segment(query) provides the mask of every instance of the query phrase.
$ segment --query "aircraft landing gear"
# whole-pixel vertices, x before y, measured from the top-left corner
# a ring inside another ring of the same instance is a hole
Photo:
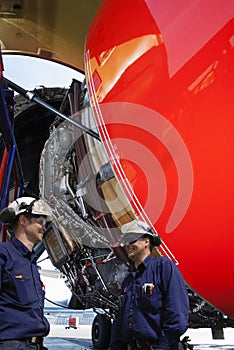
[[[111,321],[109,317],[104,314],[97,314],[94,319],[92,325],[92,340],[94,349],[100,350],[104,350],[108,348],[109,347],[111,328]]]

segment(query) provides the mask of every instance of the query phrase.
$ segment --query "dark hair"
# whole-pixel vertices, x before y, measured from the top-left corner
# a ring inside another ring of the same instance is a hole
[[[150,243],[152,246],[153,247],[159,246],[161,243],[161,239],[159,235],[157,234],[144,233],[146,234],[142,235],[150,239]]]
[[[12,220],[4,224],[5,226],[8,231],[13,231],[17,225],[18,221],[18,216],[15,216]]]

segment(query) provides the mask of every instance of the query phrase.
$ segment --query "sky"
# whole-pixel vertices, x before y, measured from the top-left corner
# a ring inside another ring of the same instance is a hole
[[[34,88],[39,86],[68,88],[71,84],[73,78],[78,80],[83,81],[84,75],[79,72],[75,70],[57,63],[46,60],[28,56],[14,55],[3,55],[4,77],[19,85],[26,90],[33,90]]]

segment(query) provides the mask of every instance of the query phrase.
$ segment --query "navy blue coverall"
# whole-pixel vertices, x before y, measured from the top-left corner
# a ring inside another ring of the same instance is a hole
[[[35,259],[35,254],[30,252],[24,244],[13,236],[12,242],[0,243],[0,345],[4,340],[28,339],[32,337],[45,337],[49,332],[49,324],[43,313],[44,301],[44,292]]]
[[[163,349],[177,350],[180,337],[188,328],[188,323],[189,303],[187,290],[184,282],[179,270],[171,260],[165,257],[161,257],[153,258],[150,253],[142,263],[125,278],[122,284],[121,306],[112,327],[111,342],[110,349],[122,350],[127,349],[127,344],[135,344],[133,343],[146,344],[145,348],[150,348],[150,344]]]

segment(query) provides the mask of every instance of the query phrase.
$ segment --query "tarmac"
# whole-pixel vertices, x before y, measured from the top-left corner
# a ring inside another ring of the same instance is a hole
[[[88,350],[93,349],[92,345],[91,334],[91,325],[78,325],[76,329],[72,328],[66,329],[66,327],[61,325],[52,325],[50,333],[45,339],[45,346],[50,350]],[[234,350],[234,328],[224,328],[224,339],[212,339],[211,329],[190,329],[184,334],[190,336],[191,342],[194,346],[194,350]]]
[[[77,329],[71,328],[67,329],[66,326],[58,325],[52,325],[50,333],[45,339],[45,346],[50,350],[74,350],[72,349],[81,350],[88,350],[93,349],[92,345],[91,334],[91,325],[77,325]]]

